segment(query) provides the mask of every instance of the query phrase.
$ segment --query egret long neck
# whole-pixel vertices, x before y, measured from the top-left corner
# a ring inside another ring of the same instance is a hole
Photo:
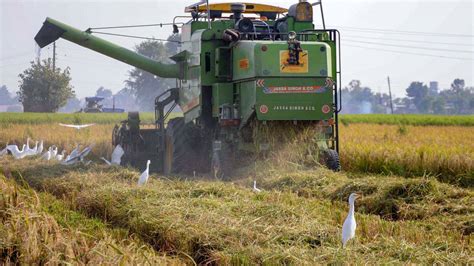
[[[354,207],[354,202],[350,202],[349,205],[350,205],[349,214],[349,215],[354,216],[355,206]]]

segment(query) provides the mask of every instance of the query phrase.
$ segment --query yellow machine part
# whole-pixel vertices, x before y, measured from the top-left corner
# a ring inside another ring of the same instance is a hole
[[[255,14],[268,12],[275,13],[287,13],[288,9],[270,5],[250,3],[242,3],[246,5],[246,10],[242,13],[257,13]],[[209,10],[214,11],[220,11],[224,13],[232,13],[231,8],[231,4],[233,3],[218,3],[214,4],[209,4]],[[200,12],[206,12],[207,8],[206,4],[202,4],[204,5],[199,5],[197,9],[199,13]],[[192,11],[191,9],[186,9],[185,12],[189,12],[188,13]]]

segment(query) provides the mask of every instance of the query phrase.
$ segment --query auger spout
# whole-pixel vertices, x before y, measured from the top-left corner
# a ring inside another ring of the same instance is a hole
[[[43,26],[34,38],[38,45],[42,48],[57,40],[58,38],[62,38],[79,45],[105,55],[153,74],[165,78],[182,78],[183,73],[179,64],[164,64],[137,53],[95,36],[88,32],[82,31],[70,26],[50,18],[47,18],[43,24]]]

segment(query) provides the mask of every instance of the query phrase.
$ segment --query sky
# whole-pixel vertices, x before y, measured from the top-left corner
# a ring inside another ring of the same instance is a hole
[[[353,79],[359,79],[363,86],[367,86],[376,92],[387,92],[387,76],[390,76],[393,94],[397,97],[403,96],[411,81],[420,81],[426,83],[437,80],[441,89],[448,88],[455,78],[463,78],[469,86],[474,86],[474,5],[472,0],[435,1],[431,0],[323,0],[324,14],[327,27],[339,29],[342,37],[342,85],[348,84]],[[85,0],[0,0],[0,85],[6,85],[11,92],[18,91],[18,74],[24,71],[36,57],[37,49],[33,39],[47,16],[81,29],[92,27],[162,23],[171,22],[176,15],[185,15],[184,7],[198,1],[141,0],[137,1],[97,0],[93,1]],[[122,89],[132,67],[64,40],[60,39],[57,43],[57,66],[64,68],[69,66],[71,70],[72,84],[78,97],[92,96],[101,85],[115,92]],[[170,26],[113,30],[109,32],[159,38],[165,38],[173,32]],[[100,36],[132,50],[141,40],[112,36]],[[279,0],[268,1],[254,0],[255,3],[264,3],[287,7],[296,2]],[[41,49],[41,59],[52,57],[52,46]],[[314,16],[316,26],[321,26],[319,10],[315,9]],[[232,1],[211,1],[210,2],[232,2]]]

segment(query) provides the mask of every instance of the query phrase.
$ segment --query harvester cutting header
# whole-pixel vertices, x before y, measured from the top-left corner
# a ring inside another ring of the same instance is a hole
[[[42,47],[62,38],[164,78],[175,78],[177,86],[157,97],[155,101],[156,128],[140,129],[139,113],[129,113],[129,118],[113,130],[113,145],[121,144],[125,151],[123,162],[142,167],[148,158],[152,158],[152,169],[169,173],[213,170],[218,176],[224,176],[234,164],[235,158],[245,154],[262,154],[271,146],[261,132],[268,132],[269,126],[303,128],[310,127],[318,129],[318,145],[327,166],[334,170],[339,170],[337,116],[340,109],[340,59],[339,34],[337,30],[326,29],[321,2],[314,4],[301,1],[288,9],[267,5],[247,3],[199,4],[189,6],[185,10],[189,15],[181,27],[180,52],[171,57],[175,64],[161,63],[95,36],[89,31],[82,31],[52,19],[47,18],[34,40]],[[180,105],[185,117],[174,118],[165,123],[168,116],[175,106]],[[315,21],[322,28],[316,29],[313,23],[313,6],[320,6],[321,20]],[[179,32],[178,22],[173,24],[174,32]],[[180,15],[175,20],[184,18]]]

